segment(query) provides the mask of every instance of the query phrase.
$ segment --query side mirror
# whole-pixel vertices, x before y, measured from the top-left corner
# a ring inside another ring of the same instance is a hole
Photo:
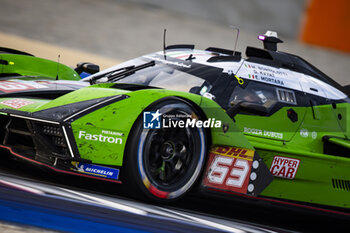
[[[76,69],[75,67],[75,71],[79,74],[83,73],[81,72],[85,72],[87,73],[92,74],[96,73],[100,71],[100,69],[98,65],[87,62],[80,62],[82,63],[78,63]]]
[[[237,102],[232,101],[231,103],[230,103],[232,107],[231,107],[225,112],[232,118],[234,118],[238,113],[242,111],[250,113],[257,115],[264,116],[268,114],[268,109],[264,106],[260,104],[243,101]]]

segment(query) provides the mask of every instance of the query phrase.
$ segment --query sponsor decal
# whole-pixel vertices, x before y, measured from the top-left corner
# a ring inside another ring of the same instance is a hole
[[[216,148],[212,149],[212,152],[218,155],[237,158],[244,159],[252,161],[254,156],[254,151],[249,149],[233,147],[214,147]]]
[[[117,132],[106,130],[105,130],[100,131],[104,134],[113,135],[120,136],[124,136],[124,134],[119,132]]]
[[[0,91],[7,93],[9,93],[19,91],[23,91],[32,89],[47,88],[46,86],[33,82],[28,82],[12,81],[1,81],[0,84]]]
[[[211,150],[209,156],[208,164],[203,182],[203,186],[224,190],[247,194],[247,190],[251,193],[254,189],[251,185],[249,191],[248,189],[250,176],[249,176],[251,169],[254,151],[249,149],[232,147],[216,147]]]
[[[276,132],[263,130],[259,129],[250,128],[244,127],[244,133],[260,136],[266,137],[279,139],[283,139],[283,133]]]
[[[312,139],[316,139],[317,137],[317,132],[315,131],[314,130],[311,134]]]
[[[217,120],[214,118],[209,118],[205,121],[197,119],[195,116],[184,114],[176,114],[172,115],[168,114],[161,114],[158,109],[157,111],[144,112],[143,117],[143,125],[145,129],[149,129],[172,128],[195,128],[193,127],[201,128],[221,128],[222,124],[221,120]]]
[[[304,128],[303,128],[301,129],[300,130],[300,136],[304,138],[308,138],[310,137],[315,140],[316,139],[318,135],[316,131],[309,132],[309,130]]]
[[[300,128],[300,136],[306,138],[309,136],[309,133],[307,129],[302,128],[301,130]]]
[[[96,176],[108,178],[117,180],[119,175],[119,169],[112,168],[96,165],[92,164],[88,164],[77,162],[72,162],[73,166],[77,167],[76,168],[76,171],[87,174]]]
[[[279,156],[275,156],[272,162],[270,169],[270,171],[274,176],[289,179],[294,179],[298,169],[300,162],[300,160],[298,159],[290,158]]]
[[[35,103],[35,102],[23,99],[9,99],[11,100],[7,100],[0,102],[0,104],[1,104],[17,109],[18,109],[25,106]]]
[[[112,144],[122,144],[123,141],[122,138],[116,137],[114,135],[112,136],[107,136],[100,134],[92,134],[88,133],[85,131],[79,131],[79,135],[78,137],[79,139],[83,139],[89,141],[95,141],[104,142]],[[104,131],[101,132],[104,133]],[[111,132],[109,131],[108,131],[106,132]]]

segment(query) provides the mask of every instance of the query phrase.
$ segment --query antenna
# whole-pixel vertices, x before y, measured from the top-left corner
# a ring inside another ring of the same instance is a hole
[[[163,51],[164,59],[166,59],[166,29],[164,29],[163,38]]]
[[[59,80],[59,75],[58,77],[59,71],[60,58],[60,54],[58,54],[57,68],[57,71],[56,80]]]
[[[233,56],[235,56],[236,48],[239,36],[239,28],[235,26],[231,25],[230,27],[234,30],[236,30],[237,31],[235,43],[233,52]]]

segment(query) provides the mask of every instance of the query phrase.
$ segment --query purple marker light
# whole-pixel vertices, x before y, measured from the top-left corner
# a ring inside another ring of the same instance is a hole
[[[264,41],[266,37],[267,36],[261,35],[260,36],[259,34],[258,39]]]

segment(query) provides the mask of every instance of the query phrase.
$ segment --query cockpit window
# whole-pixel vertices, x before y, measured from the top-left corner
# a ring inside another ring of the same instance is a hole
[[[274,105],[278,102],[277,96],[276,87],[256,82],[249,82],[249,84],[243,88],[239,84],[235,87],[233,92],[230,97],[229,102],[229,106],[236,103],[243,101],[262,105],[268,109],[272,109]]]
[[[173,90],[180,91],[189,92],[192,87],[200,86],[206,81],[202,79],[197,77],[177,70],[172,70],[174,71],[169,73],[165,72],[160,72],[157,76],[153,78],[149,84],[150,86],[154,86]]]

